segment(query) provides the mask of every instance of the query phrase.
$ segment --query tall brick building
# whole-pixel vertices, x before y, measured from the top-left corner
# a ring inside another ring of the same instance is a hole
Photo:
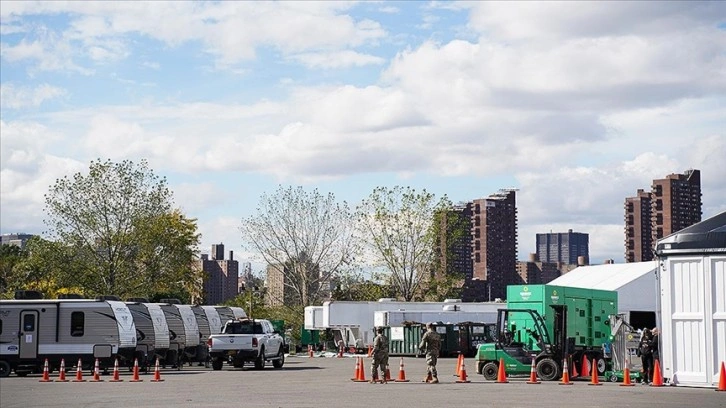
[[[653,180],[649,194],[640,189],[637,196],[626,198],[625,205],[625,256],[626,262],[636,262],[654,260],[653,249],[657,240],[680,230],[701,221],[702,209],[700,171],[695,169],[686,170],[683,174],[671,174],[662,179]]]
[[[238,293],[238,284],[239,266],[238,261],[233,259],[233,251],[229,251],[229,260],[224,259],[224,244],[212,245],[212,250],[210,255],[202,254],[200,261],[202,269],[205,273],[204,285],[205,303],[210,305],[219,304],[227,300],[234,298]]]

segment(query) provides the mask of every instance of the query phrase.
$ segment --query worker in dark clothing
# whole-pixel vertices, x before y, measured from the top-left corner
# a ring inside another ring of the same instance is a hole
[[[371,376],[370,383],[376,383],[380,379],[380,383],[386,383],[386,372],[388,368],[389,352],[389,342],[387,337],[383,333],[383,328],[379,326],[376,330],[377,334],[374,340],[372,353]],[[378,378],[378,370],[379,366],[382,375]]]
[[[642,384],[648,384],[652,381],[653,367],[653,356],[652,343],[653,337],[650,329],[644,329],[641,339],[638,346],[637,353],[641,358],[642,364],[642,371],[643,375]]]
[[[439,383],[436,366],[440,348],[441,342],[439,334],[435,331],[432,323],[427,323],[427,330],[423,336],[420,343],[419,348],[420,352],[425,352],[427,367],[427,376],[423,381],[427,383]]]

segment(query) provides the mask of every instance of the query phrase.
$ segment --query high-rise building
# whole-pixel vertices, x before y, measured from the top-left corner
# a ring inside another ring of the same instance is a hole
[[[471,233],[471,229],[473,224],[473,202],[456,204],[450,209],[442,213],[439,220],[440,224],[440,231],[438,239],[436,251],[438,255],[438,272],[444,274],[456,273],[462,275],[467,282],[473,278],[473,269],[472,254],[473,242]]]
[[[573,265],[578,263],[578,257],[583,256],[589,260],[589,238],[588,234],[575,232],[571,229],[566,233],[540,233],[536,234],[536,256],[539,261],[547,263],[561,263]]]
[[[671,174],[663,179],[653,180],[651,195],[651,230],[653,245],[659,239],[683,229],[701,221],[702,215],[702,199],[700,175],[700,170],[691,169],[681,174]]]
[[[639,188],[635,197],[627,197],[625,203],[625,232],[626,236],[625,247],[625,258],[626,262],[638,262],[649,261],[653,259],[653,244],[651,234],[651,194]]]
[[[295,292],[287,282],[287,277],[284,270],[285,266],[281,264],[269,264],[266,269],[266,286],[267,288],[265,302],[266,306],[280,306],[291,303],[296,296]]]
[[[649,261],[654,259],[653,249],[657,240],[680,230],[701,221],[702,209],[700,174],[700,170],[690,169],[681,174],[671,174],[662,179],[653,180],[649,194],[640,189],[636,197],[627,198],[625,202],[625,258],[627,262]]]
[[[202,254],[200,261],[202,269],[205,273],[204,286],[205,300],[207,304],[218,304],[238,296],[238,290],[239,264],[233,257],[233,251],[229,251],[229,260],[224,259],[224,244],[212,245],[212,257],[210,260],[208,255]]]
[[[516,190],[512,189],[504,189],[484,199],[473,200],[473,223],[472,227],[473,245],[473,267],[472,280],[486,281],[486,291],[475,294],[472,300],[493,300],[497,298],[506,299],[506,285],[519,283],[519,277],[517,271],[517,223]]]

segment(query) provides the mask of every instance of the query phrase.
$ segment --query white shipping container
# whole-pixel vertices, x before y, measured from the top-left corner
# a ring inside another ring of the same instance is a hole
[[[702,387],[717,387],[721,362],[726,361],[726,212],[715,217],[689,227],[659,241],[656,250],[660,262],[659,281],[661,314],[660,359],[663,377],[675,385]]]

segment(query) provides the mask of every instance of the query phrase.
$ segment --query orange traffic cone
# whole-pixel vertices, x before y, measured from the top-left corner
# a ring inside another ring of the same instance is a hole
[[[157,357],[155,365],[154,378],[150,381],[153,382],[162,382],[165,380],[161,379],[160,372],[159,361],[158,357]]]
[[[101,382],[105,381],[101,379],[100,378],[99,359],[96,359],[95,362],[93,374],[93,380],[92,378],[91,382]]]
[[[572,365],[572,378],[576,378],[580,376],[580,373],[578,373],[575,362],[573,361],[571,365]],[[568,361],[569,363],[569,360]]]
[[[573,384],[570,380],[568,369],[568,364],[567,359],[563,359],[563,375],[561,380],[558,385],[573,385]]]
[[[384,377],[383,382],[386,382],[391,381],[390,370],[387,366],[386,368],[383,374],[384,374]]]
[[[541,384],[541,382],[537,380],[537,376],[535,363],[535,359],[533,358],[532,358],[530,374],[530,379],[525,383],[530,384]]]
[[[58,382],[68,382],[67,378],[66,380],[65,364],[64,359],[61,359],[60,367],[59,372],[59,376],[57,380],[54,381]]]
[[[314,357],[314,352],[313,347],[312,345],[308,345],[308,357],[310,358]]]
[[[655,387],[659,387],[664,386],[661,370],[659,360],[655,358],[654,366],[654,370],[653,374],[652,383],[649,385]]]
[[[45,359],[43,373],[42,379],[38,381],[40,382],[51,382],[49,375],[49,366],[48,359]]]
[[[373,350],[371,345],[368,345],[368,348],[367,357],[372,357],[372,352]]]
[[[80,358],[79,357],[76,369],[76,378],[72,381],[75,382],[84,382],[87,381],[83,379],[82,370],[82,362]]]
[[[601,385],[603,384],[599,382],[597,368],[596,360],[594,358],[592,362],[591,377],[591,382],[587,384],[590,385]]]
[[[506,377],[506,374],[504,360],[503,358],[500,358],[499,363],[497,379],[496,383],[509,383],[509,382]]]
[[[356,357],[355,369],[354,370],[354,375],[351,379],[351,381],[356,381],[359,379],[360,371],[360,357]]]
[[[365,369],[364,362],[362,357],[358,357],[356,358],[357,362],[357,371],[356,378],[353,380],[356,382],[368,382],[365,378]]]
[[[121,382],[124,380],[120,379],[118,359],[116,359],[114,364],[113,377],[109,382]]]
[[[139,370],[138,361],[137,357],[134,361],[133,371],[133,375],[132,380],[129,381],[131,382],[142,382],[143,380],[139,378]]]
[[[582,360],[580,372],[581,377],[582,376],[586,376],[589,371],[588,362],[588,360],[586,355],[583,355]]]
[[[344,353],[344,347],[342,343],[339,346],[339,350],[337,356],[337,358],[342,358]]]
[[[630,375],[630,371],[626,360],[623,374],[624,378],[623,383],[619,385],[622,386],[634,386],[634,385],[631,381]]]
[[[721,362],[719,380],[718,389],[717,387],[716,391],[726,391],[726,370],[724,362]]]
[[[409,381],[406,377],[404,367],[403,357],[401,357],[400,361],[400,365],[398,377],[395,381],[396,382],[409,382]]]
[[[458,358],[457,359],[456,369],[454,375],[455,377],[459,377],[460,376],[460,372],[463,359],[463,354],[459,354]]]
[[[462,356],[462,359],[459,378],[460,379],[456,380],[456,383],[469,383],[472,381],[468,380],[465,365],[465,363]]]

